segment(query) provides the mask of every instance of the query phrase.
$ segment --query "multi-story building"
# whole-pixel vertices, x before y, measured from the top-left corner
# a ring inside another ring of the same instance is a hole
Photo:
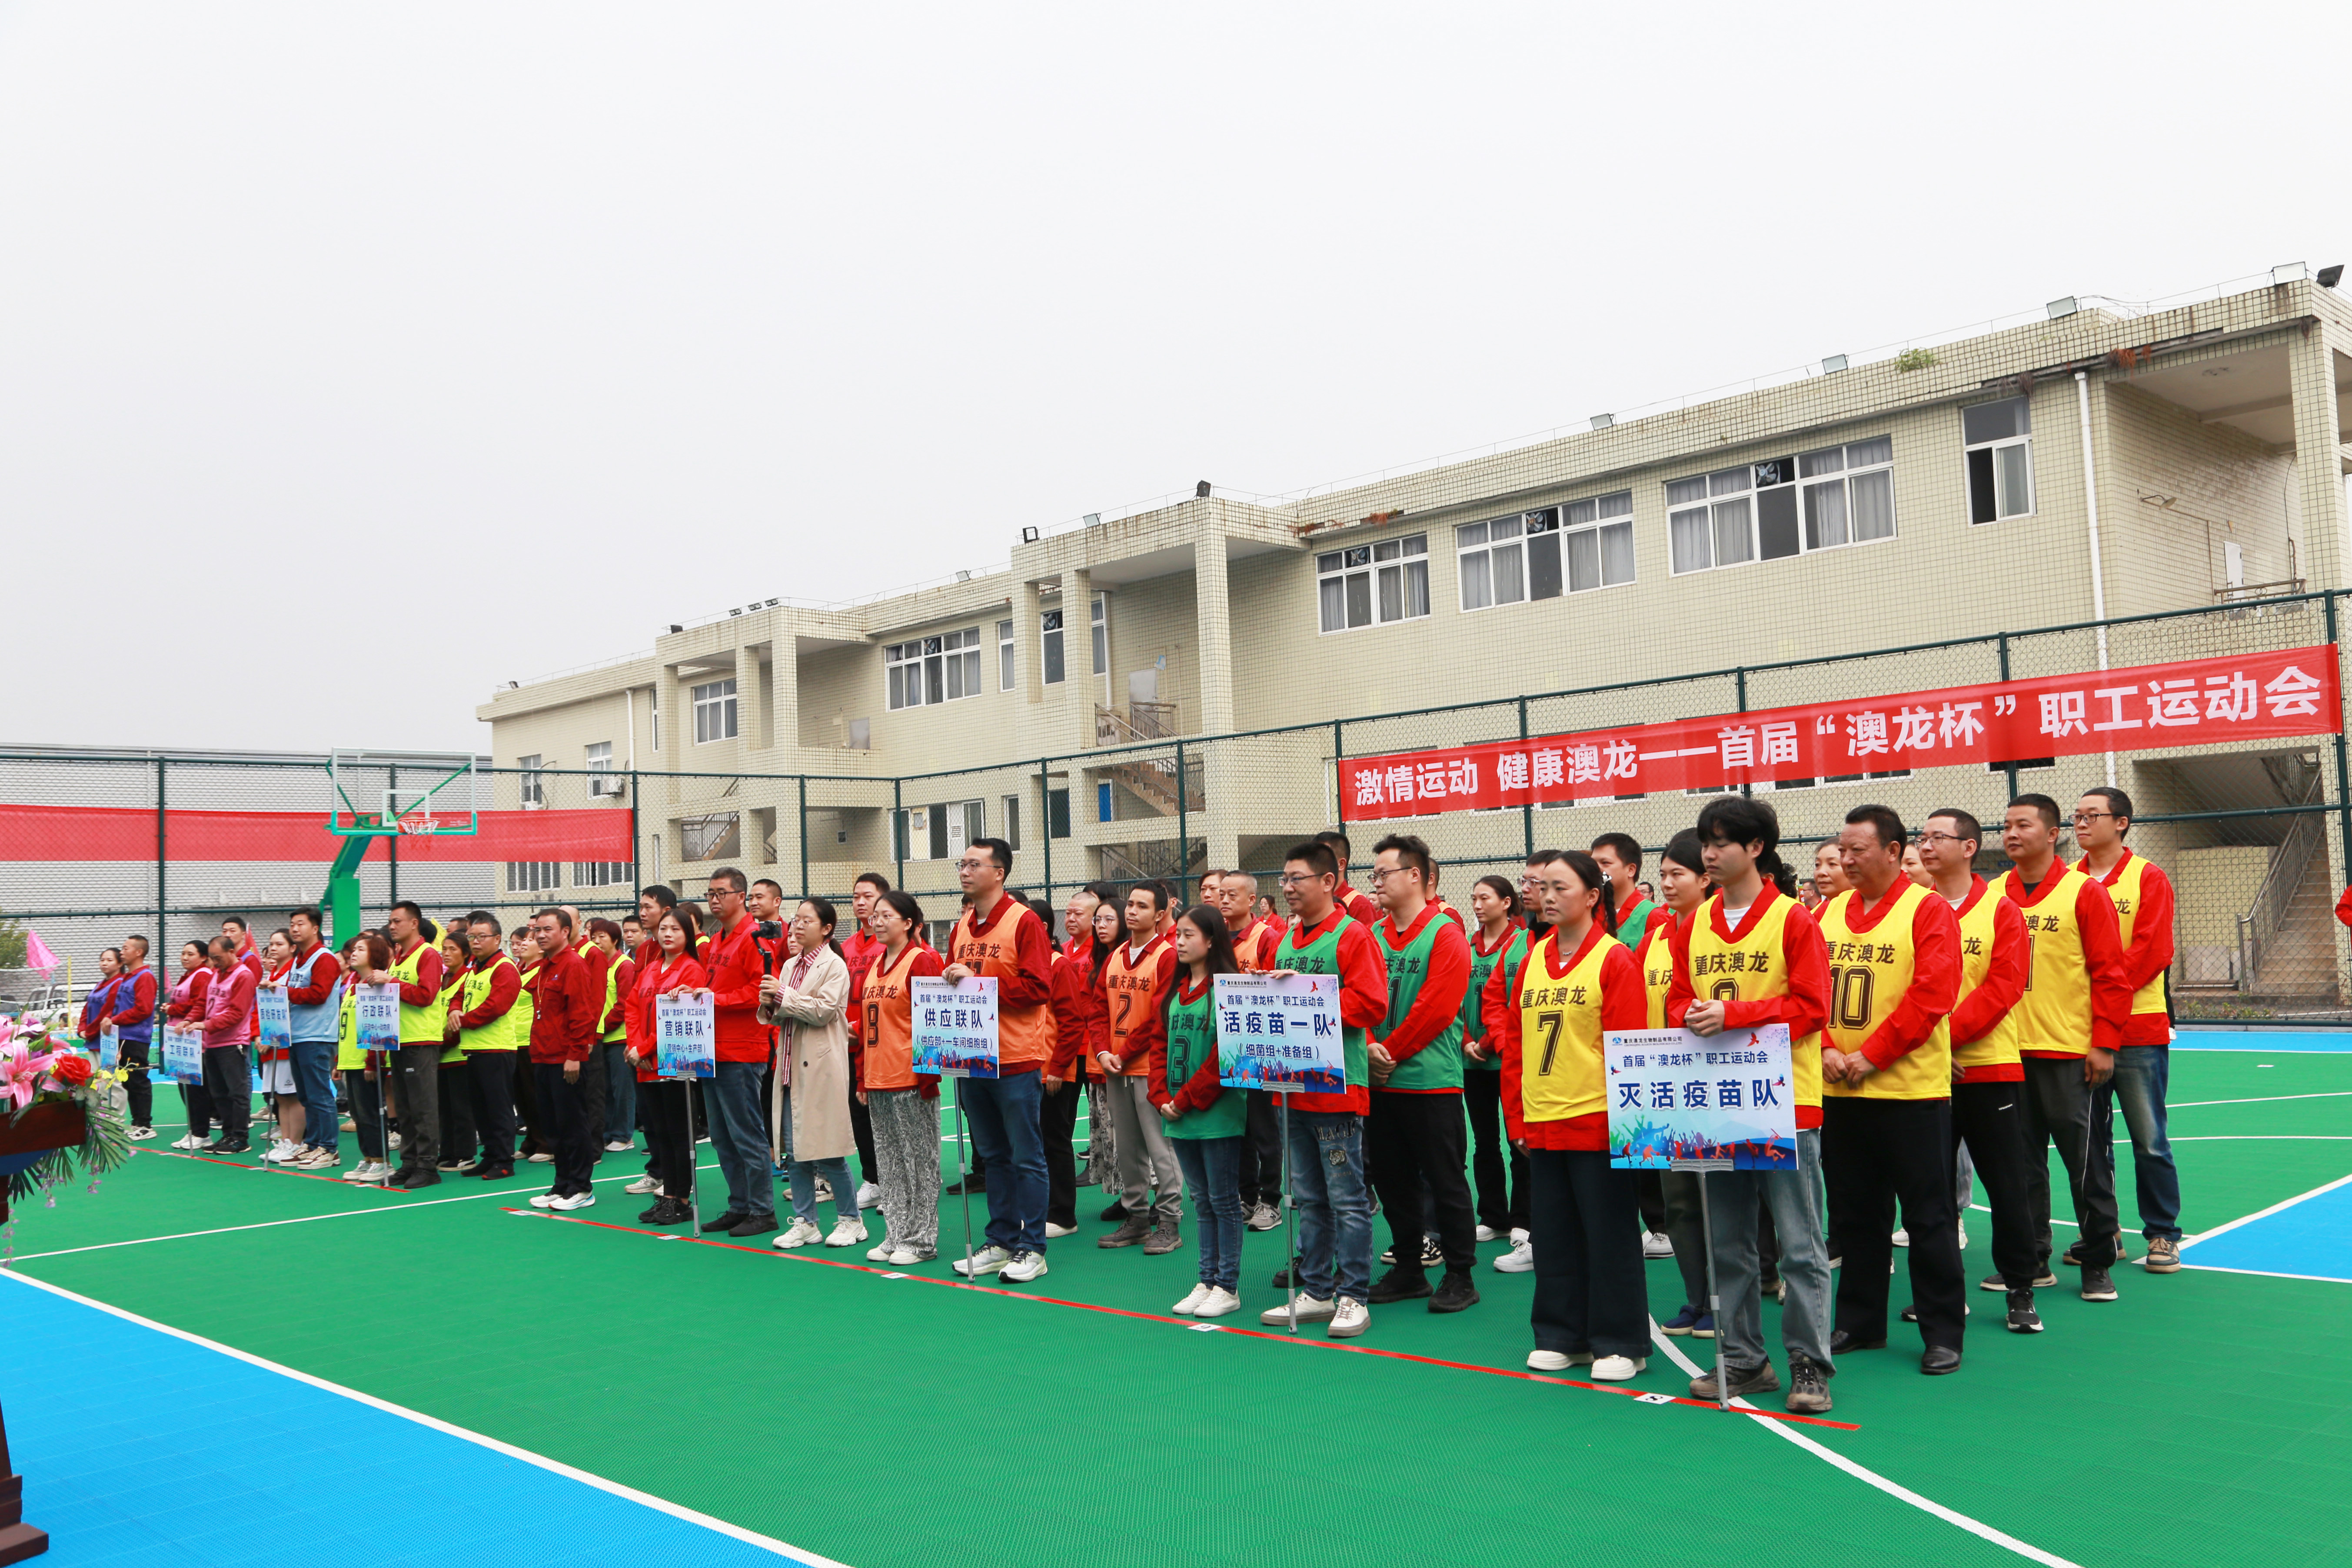
[[[785,886],[844,891],[859,867],[895,866],[934,891],[954,886],[946,865],[967,838],[992,832],[1022,845],[1019,881],[1063,883],[1191,864],[1265,864],[1269,847],[1333,821],[1333,756],[1562,730],[1806,701],[1840,680],[1884,692],[1991,679],[1996,648],[1920,646],[2221,605],[2232,611],[2114,636],[2117,666],[2222,647],[2254,617],[2290,617],[2279,635],[2325,641],[2328,603],[2294,596],[2347,585],[2345,393],[2352,384],[2352,307],[2298,265],[2252,286],[2165,309],[2063,300],[2026,323],[1808,373],[1475,458],[1272,504],[1213,493],[1013,544],[1009,569],[839,608],[763,602],[660,637],[645,655],[500,691],[480,708],[499,767],[635,773],[600,787],[638,812],[639,879],[688,882],[720,860],[769,868]],[[2118,774],[2154,816],[2315,800],[2322,752],[2288,746],[2253,755],[2123,757]],[[1687,801],[1654,795],[1551,823],[1444,818],[1430,837],[1457,860],[1507,859],[1524,837],[1584,841],[1606,816],[1654,844],[1689,819]],[[2170,840],[2174,851],[2244,849],[2223,878],[2237,899],[2265,875],[2282,819]],[[1996,817],[2003,782],[1941,769],[1876,787],[1908,814],[1956,795]],[[1856,798],[1822,784],[1812,806],[1782,809],[1793,833],[1821,833]],[[2106,638],[2086,632],[2033,643],[2042,659],[2106,658]],[[2096,760],[2037,774],[2063,800],[2095,779]],[[1457,703],[1487,710],[1378,719]]]

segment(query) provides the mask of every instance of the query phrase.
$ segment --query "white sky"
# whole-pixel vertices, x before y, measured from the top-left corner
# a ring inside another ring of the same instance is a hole
[[[2347,258],[2339,117],[2350,5],[2304,4],[2241,14],[2133,6],[1267,6],[283,4],[0,4],[0,528],[16,634],[0,742],[459,750],[487,742],[471,711],[497,683],[648,647],[657,627],[766,595],[842,598],[1003,561],[1016,532],[1212,480],[1242,492],[1294,489],[2088,292],[2145,300],[2295,260]]]

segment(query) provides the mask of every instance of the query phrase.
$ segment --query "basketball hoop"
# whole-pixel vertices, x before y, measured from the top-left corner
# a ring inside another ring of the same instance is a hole
[[[330,755],[328,831],[346,838],[411,837],[471,837],[479,830],[481,803],[477,790],[476,759],[467,754],[394,754],[338,750]]]

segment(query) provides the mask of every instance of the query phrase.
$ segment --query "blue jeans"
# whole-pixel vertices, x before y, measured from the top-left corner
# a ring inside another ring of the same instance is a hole
[[[603,1142],[621,1142],[634,1144],[635,1138],[635,1112],[636,1081],[635,1068],[625,1060],[626,1041],[603,1042],[597,1048],[604,1053],[607,1085],[604,1127],[601,1131]]]
[[[715,1077],[705,1083],[704,1103],[710,1118],[709,1132],[728,1189],[728,1211],[753,1217],[774,1217],[774,1180],[761,1100],[762,1062],[717,1061]]]
[[[1362,1137],[1363,1117],[1356,1113],[1301,1110],[1294,1107],[1289,1112],[1290,1178],[1298,1223],[1299,1289],[1318,1300],[1335,1300],[1335,1292],[1363,1302],[1370,1292],[1372,1233]]]
[[[1027,1071],[996,1079],[959,1079],[956,1091],[969,1123],[976,1161],[984,1171],[990,1216],[985,1231],[987,1242],[1011,1252],[1045,1253],[1045,1216],[1049,1187],[1039,1116],[1043,1090],[1038,1071]]]
[[[336,1110],[333,1077],[338,1047],[335,1042],[294,1041],[289,1047],[289,1059],[299,1098],[305,1113],[305,1146],[332,1151],[339,1147],[339,1117]]]
[[[856,1196],[857,1184],[849,1177],[846,1158],[838,1156],[813,1161],[786,1161],[790,1180],[790,1203],[795,1218],[818,1224],[818,1208],[814,1184],[820,1176],[831,1184],[837,1219],[856,1220],[860,1214]]]
[[[2094,1157],[2113,1161],[2113,1110],[2120,1101],[2132,1145],[2137,1202],[2146,1238],[2180,1240],[2182,1233],[2177,1222],[2180,1205],[2179,1173],[2168,1145],[2167,1107],[2169,1048],[2164,1046],[2134,1046],[2116,1050],[2114,1077],[2094,1091]]]
[[[1822,1217],[1824,1201],[1819,1129],[1800,1129],[1795,1135],[1799,1164],[1794,1170],[1706,1172],[1702,1177],[1713,1234],[1719,1343],[1726,1364],[1750,1368],[1770,1360],[1763,1337],[1760,1309],[1759,1200],[1769,1208],[1780,1250],[1779,1268],[1786,1290],[1780,1323],[1784,1345],[1790,1356],[1803,1355],[1830,1374],[1834,1368],[1827,1344],[1832,1331],[1832,1287]]]
[[[1190,1192],[1198,1226],[1200,1258],[1198,1279],[1204,1284],[1235,1292],[1244,1229],[1239,1186],[1240,1163],[1244,1137],[1234,1135],[1215,1138],[1170,1138],[1185,1185]]]

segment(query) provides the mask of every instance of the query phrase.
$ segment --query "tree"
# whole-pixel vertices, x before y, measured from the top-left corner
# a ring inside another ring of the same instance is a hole
[[[25,967],[27,949],[27,929],[19,921],[0,917],[0,969]]]

